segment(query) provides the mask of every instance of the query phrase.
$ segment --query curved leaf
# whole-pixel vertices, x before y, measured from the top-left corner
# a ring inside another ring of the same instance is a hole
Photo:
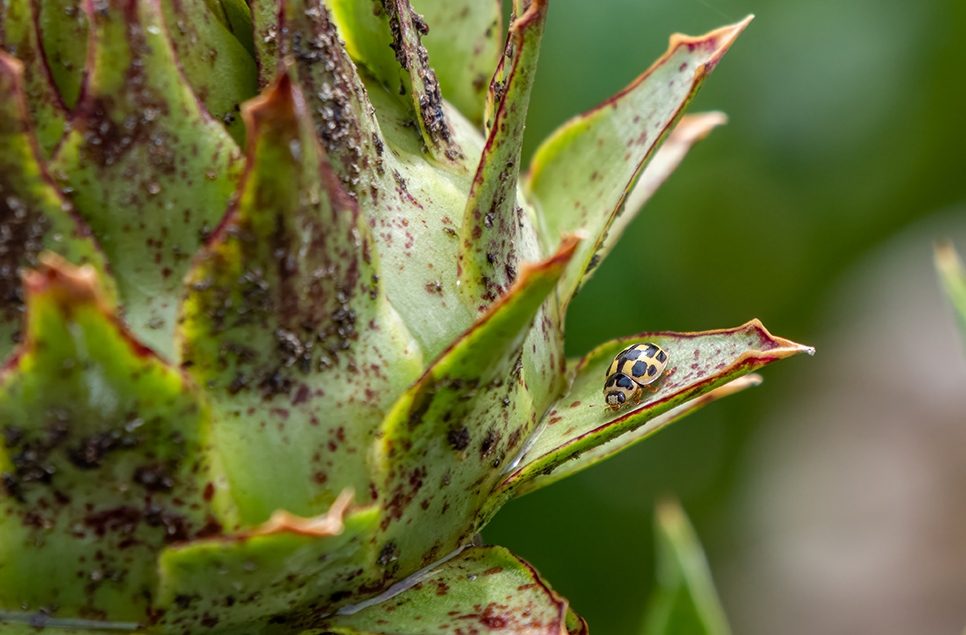
[[[709,404],[714,401],[760,384],[763,379],[756,372],[731,381],[700,396],[684,403],[656,417],[640,427],[599,446],[593,448],[562,464],[548,474],[541,474],[521,484],[513,493],[518,496],[528,493],[551,484],[594,465],[653,435],[660,430]]]
[[[240,115],[240,104],[258,94],[258,72],[253,56],[233,33],[222,3],[208,0],[162,0],[161,5],[168,34],[185,78],[210,115],[223,124],[238,144],[243,144],[245,131]],[[246,32],[251,33],[250,22]]]
[[[42,46],[52,79],[67,109],[73,111],[78,101],[85,75],[85,69],[89,40],[89,21],[84,5],[84,0],[44,0],[37,3],[37,17]],[[12,0],[8,0],[11,4],[17,4]]]
[[[397,185],[386,171],[385,142],[367,93],[357,70],[342,45],[326,4],[320,0],[284,0],[281,5],[280,31],[275,41],[281,56],[294,60],[293,71],[302,89],[308,110],[315,123],[315,131],[322,143],[334,170],[347,190],[364,203],[378,193],[392,192]],[[271,69],[271,78],[275,77],[275,69]],[[267,69],[263,69],[263,77],[267,77]]]
[[[391,402],[417,377],[423,366],[419,349],[386,300],[371,236],[354,200],[340,187],[315,136],[302,93],[284,73],[272,89],[244,107],[249,127],[248,171],[236,205],[190,271],[179,331],[184,362],[199,384],[207,385],[217,416],[217,435],[225,456],[226,469],[245,524],[261,523],[278,508],[304,516],[319,514],[347,487],[368,494],[374,488],[366,451]]]
[[[707,561],[697,536],[678,501],[666,500],[657,504],[655,516],[657,587],[649,603],[648,614],[642,631],[643,635],[730,635],[731,631],[714,587]]]
[[[409,0],[335,0],[331,5],[333,15],[340,27],[340,32],[346,43],[346,49],[353,58],[365,65],[390,92],[397,95],[411,112],[429,151],[437,160],[459,164],[465,157],[453,134],[444,108],[438,80],[429,62],[429,56],[421,38],[429,32],[428,25],[411,7]]]
[[[500,0],[412,0],[413,9],[422,15],[430,30],[423,40],[438,78],[442,95],[476,125],[482,124],[484,103],[488,85],[500,58],[502,44],[501,5]]]
[[[547,0],[534,0],[526,12],[511,24],[502,79],[495,79],[491,89],[499,94],[496,109],[488,126],[489,133],[468,197],[460,229],[459,278],[467,293],[479,294],[481,305],[486,306],[504,293],[514,281],[520,260],[533,260],[541,255],[534,227],[521,221],[525,209],[517,204],[517,185],[527,111],[547,12]]]
[[[374,451],[382,496],[379,547],[384,584],[422,568],[469,541],[478,530],[476,513],[500,476],[504,463],[517,452],[537,420],[527,416],[532,402],[522,371],[522,346],[538,312],[576,248],[577,239],[569,239],[551,260],[524,267],[515,286],[463,336],[457,340],[393,406],[382,425]]]
[[[209,412],[201,394],[190,381],[133,339],[103,302],[92,267],[76,269],[50,255],[40,270],[26,275],[27,323],[25,342],[0,374],[0,414],[5,440],[0,459],[4,492],[0,499],[4,521],[0,527],[0,606],[24,611],[53,610],[54,617],[136,622],[148,619],[150,598],[157,582],[156,555],[166,544],[220,533],[222,526],[234,523],[226,486],[210,453]]]
[[[103,256],[85,228],[73,215],[70,207],[50,179],[43,165],[29,125],[22,64],[17,60],[0,51],[0,94],[7,97],[0,100],[0,359],[6,358],[19,338],[24,307],[20,273],[23,266],[37,266],[39,253],[45,249],[55,252],[74,264],[90,264],[96,268],[109,290],[108,296],[113,302],[114,290],[113,283],[105,274],[106,265]]]
[[[19,102],[20,98],[25,98],[29,119],[33,124],[37,140],[44,156],[48,156],[64,132],[67,115],[65,106],[53,83],[39,37],[38,28],[37,3],[6,0],[0,3],[0,55],[8,53],[23,63],[22,82],[16,92],[0,90],[0,95],[6,101]],[[10,68],[11,62],[4,56],[3,66]],[[20,114],[8,120],[20,121]],[[3,103],[0,107],[9,108],[14,107]]]
[[[471,632],[480,635],[559,635],[567,633],[566,624],[578,621],[568,619],[568,602],[551,589],[531,566],[502,547],[488,546],[469,548],[423,576],[413,587],[377,604],[369,606],[351,615],[338,615],[327,620],[321,630],[314,631],[315,635],[334,633],[341,635],[463,635]]]
[[[312,519],[302,519],[279,514],[264,525],[245,533],[170,547],[162,553],[159,564],[161,582],[156,606],[164,613],[160,624],[174,632],[180,632],[189,627],[233,633],[262,633],[267,624],[285,623],[290,633],[299,621],[310,623],[314,616],[330,613],[333,602],[351,600],[358,591],[357,579],[359,571],[373,560],[368,536],[372,535],[376,521],[375,509],[370,507],[347,511],[351,496],[342,495],[324,516]]]
[[[99,242],[113,268],[126,321],[140,340],[169,360],[175,357],[173,337],[178,301],[190,259],[222,217],[243,169],[240,151],[222,125],[212,120],[201,108],[178,67],[165,30],[158,0],[110,0],[94,16],[93,47],[84,95],[73,114],[71,126],[50,166],[52,176],[60,183]]]
[[[493,504],[495,506],[526,483],[542,475],[553,475],[555,470],[585,453],[633,432],[657,417],[728,382],[777,360],[801,353],[814,354],[814,349],[771,335],[757,319],[737,328],[697,333],[645,333],[607,343],[592,351],[572,368],[572,386],[546,415],[540,431],[530,443],[528,452],[502,483]],[[607,369],[616,354],[631,343],[648,340],[662,347],[670,357],[663,378],[655,382],[656,393],[645,392],[641,406],[614,412],[603,403],[602,390]]]
[[[955,310],[962,333],[966,338],[966,269],[950,241],[943,241],[935,246],[935,261],[941,283]]]
[[[571,120],[544,142],[534,155],[525,187],[528,197],[545,219],[547,244],[556,245],[562,235],[585,230],[591,238],[582,245],[561,281],[561,302],[566,307],[591,261],[597,246],[619,210],[622,202],[646,160],[683,111],[697,90],[750,20],[750,16],[740,23],[719,29],[700,37],[672,36],[669,49],[655,64],[625,89],[599,106]]]

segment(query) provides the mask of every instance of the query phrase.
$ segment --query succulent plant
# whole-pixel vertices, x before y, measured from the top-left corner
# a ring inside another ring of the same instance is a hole
[[[0,473],[0,624],[3,632],[136,630],[153,633],[577,633],[587,626],[530,566],[500,547],[477,545],[473,540],[505,501],[587,467],[718,397],[757,383],[756,368],[809,349],[769,334],[759,322],[707,333],[647,333],[604,344],[579,361],[563,357],[564,317],[568,303],[646,200],[695,142],[723,120],[717,112],[681,118],[682,111],[748,20],[698,37],[673,36],[668,52],[620,94],[565,125],[539,148],[528,172],[521,172],[521,143],[548,0],[518,0],[503,46],[499,2],[477,0],[0,0],[0,354],[7,359],[0,375]],[[656,393],[630,409],[608,412],[601,396],[605,369],[619,349],[642,338],[657,343],[672,356]]]

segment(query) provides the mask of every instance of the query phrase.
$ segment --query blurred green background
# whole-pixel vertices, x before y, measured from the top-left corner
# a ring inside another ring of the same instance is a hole
[[[568,355],[578,357],[603,340],[647,330],[699,330],[735,326],[757,316],[774,333],[811,345],[822,340],[820,313],[839,281],[863,256],[918,219],[966,200],[966,126],[963,122],[966,66],[966,1],[947,0],[552,0],[528,121],[527,157],[555,127],[624,87],[665,50],[670,32],[699,34],[753,13],[757,16],[707,82],[689,111],[724,110],[731,122],[700,143],[649,204],[574,303],[567,320]],[[652,513],[654,499],[664,493],[678,494],[695,524],[714,567],[740,539],[730,522],[736,512],[736,483],[765,412],[800,389],[796,369],[812,360],[796,358],[766,369],[764,386],[719,402],[606,463],[508,505],[484,533],[486,541],[505,545],[534,564],[591,624],[593,633],[612,635],[638,633],[653,574]],[[653,268],[642,268],[636,255],[646,243]]]

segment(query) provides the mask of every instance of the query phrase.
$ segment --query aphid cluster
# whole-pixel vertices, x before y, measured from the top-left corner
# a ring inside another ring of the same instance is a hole
[[[656,387],[649,386],[662,376],[668,364],[668,354],[657,344],[642,342],[624,349],[615,357],[608,369],[604,389],[605,402],[610,410],[619,410],[630,402],[637,403],[641,401],[642,390],[656,391]]]

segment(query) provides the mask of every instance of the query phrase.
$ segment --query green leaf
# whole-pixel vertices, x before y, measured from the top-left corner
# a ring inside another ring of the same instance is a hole
[[[54,251],[72,263],[93,265],[101,275],[112,301],[114,296],[113,282],[104,274],[106,267],[103,256],[85,228],[74,216],[70,207],[53,184],[44,167],[28,122],[24,68],[18,60],[0,52],[0,94],[7,98],[0,100],[0,359],[6,358],[19,338],[24,307],[20,276],[21,267],[38,265],[38,255],[43,250]]]
[[[253,38],[254,56],[257,62],[259,71],[259,87],[264,88],[273,83],[277,74],[278,62],[278,36],[280,25],[280,3],[273,0],[249,0],[253,30]]]
[[[89,23],[83,0],[44,0],[37,3],[39,27],[41,42],[51,76],[67,109],[72,111],[76,105],[80,96],[88,50]],[[12,5],[19,3],[27,4],[22,0],[5,0]]]
[[[252,12],[245,0],[219,0],[230,30],[249,54],[254,61],[256,57],[254,41],[254,32],[252,16]]]
[[[718,111],[683,116],[647,164],[606,233],[598,240],[598,244],[590,263],[579,284],[584,284],[590,278],[596,267],[611,250],[640,211],[666,179],[677,169],[694,143],[703,139],[716,127],[727,123],[727,117]]]
[[[5,61],[0,62],[5,67],[13,66],[6,54],[10,54],[22,63],[22,85],[18,87],[16,97],[12,98],[14,92],[1,91],[4,100],[17,101],[25,97],[27,110],[43,155],[48,156],[64,132],[67,115],[66,109],[53,83],[42,49],[38,31],[37,5],[32,2],[12,0],[0,0],[0,53]],[[9,121],[22,119],[19,113]],[[13,107],[0,104],[0,109]]]
[[[950,241],[942,241],[935,246],[935,262],[942,286],[950,300],[956,313],[961,331],[966,339],[966,269]]]
[[[603,458],[622,445],[615,441],[628,433],[627,443],[636,442],[661,428],[668,421],[651,424],[658,417],[735,379],[775,361],[801,353],[814,354],[814,349],[771,335],[757,319],[737,328],[696,333],[644,333],[598,346],[571,369],[571,387],[547,413],[525,456],[501,484],[492,504],[497,508],[508,495],[540,486],[524,486],[538,477],[554,479],[555,471],[561,468],[569,472],[568,462],[612,442],[616,442],[579,464],[579,468],[587,467],[594,457]],[[667,368],[662,378],[655,382],[656,393],[645,392],[641,405],[616,412],[609,410],[603,402],[602,391],[607,369],[616,354],[630,344],[642,341],[652,342],[663,348],[669,356]],[[647,430],[635,434],[646,423]]]
[[[521,483],[514,493],[518,496],[528,493],[556,482],[594,465],[653,435],[654,433],[717,400],[754,386],[760,385],[762,379],[760,375],[753,373],[731,381],[700,396],[675,407],[660,415],[634,430],[582,453],[574,459],[564,463],[548,474],[541,474],[528,481]]]
[[[357,70],[343,47],[328,8],[322,0],[284,0],[281,4],[280,31],[275,41],[282,56],[295,61],[292,70],[302,88],[308,110],[315,124],[315,131],[344,187],[364,204],[379,194],[393,193],[398,184],[386,172],[385,141]],[[271,77],[274,81],[274,68]]]
[[[333,16],[339,26],[347,50],[354,59],[366,66],[373,75],[409,109],[430,154],[439,162],[461,165],[464,155],[455,138],[445,111],[439,84],[421,37],[429,33],[428,26],[419,15],[414,12],[408,0],[334,0],[331,4]]]
[[[527,111],[547,12],[547,0],[535,0],[524,14],[511,24],[505,59],[501,65],[501,78],[495,80],[490,89],[499,94],[494,97],[496,108],[487,126],[489,133],[469,194],[460,228],[459,277],[467,292],[478,296],[482,305],[487,306],[501,296],[514,282],[520,262],[539,258],[540,250],[534,223],[523,223],[524,208],[517,204],[517,185]]]
[[[412,0],[413,9],[422,15],[430,30],[423,40],[438,78],[443,97],[477,126],[482,123],[486,91],[501,54],[502,42],[501,17],[501,2],[497,0]]]
[[[700,37],[672,36],[669,49],[654,65],[622,91],[597,107],[571,120],[544,142],[534,155],[525,188],[528,198],[545,220],[545,241],[551,246],[557,244],[560,236],[578,231],[585,231],[591,238],[582,245],[561,281],[561,303],[565,307],[575,292],[599,245],[646,160],[679,117],[702,83],[750,20],[750,16],[740,23],[719,29]]]
[[[5,441],[0,460],[4,492],[0,499],[4,521],[0,530],[0,608],[32,612],[44,608],[58,617],[134,622],[148,619],[150,598],[157,583],[156,555],[167,544],[215,534],[234,523],[230,499],[210,448],[209,410],[200,392],[188,379],[137,342],[120,324],[95,285],[96,275],[90,266],[77,269],[50,255],[39,270],[26,274],[27,326],[24,342],[0,374],[0,413]]]
[[[502,547],[469,547],[456,556],[421,576],[414,586],[390,598],[349,615],[338,615],[326,621],[321,630],[313,631],[314,635],[333,633],[341,635],[462,635],[468,633],[483,635],[559,635],[567,632],[565,624],[577,624],[580,618],[569,620],[567,601],[553,591],[531,566]]]
[[[206,116],[178,67],[165,30],[159,4],[150,0],[111,0],[95,14],[91,57],[85,93],[73,114],[70,128],[50,165],[51,175],[61,184],[105,252],[115,274],[125,319],[139,339],[166,358],[176,360],[173,335],[183,276],[208,233],[218,225],[244,168],[241,153],[222,125]]]
[[[428,565],[468,542],[479,529],[477,512],[502,474],[504,464],[514,456],[537,421],[523,369],[521,349],[534,319],[576,248],[577,239],[568,239],[557,254],[545,262],[523,267],[516,285],[465,334],[457,340],[393,406],[379,432],[374,452],[382,508],[379,563],[384,570],[383,584]]]
[[[291,633],[300,621],[311,622],[314,616],[331,612],[333,602],[352,600],[358,592],[358,572],[373,559],[368,538],[373,532],[377,514],[372,507],[347,510],[351,496],[342,495],[324,516],[304,520],[281,512],[264,525],[245,533],[170,547],[160,557],[160,588],[156,605],[163,613],[162,626],[180,634],[188,625],[232,633],[261,633],[270,623],[284,623]]]
[[[238,144],[244,144],[244,125],[239,115],[240,104],[258,94],[258,73],[253,56],[232,32],[223,3],[212,0],[162,0],[161,4],[167,32],[185,78],[210,115],[223,124]],[[249,21],[247,29],[250,38],[251,26]]]
[[[650,601],[647,617],[642,631],[643,635],[730,635],[730,629],[713,584],[708,564],[698,539],[680,504],[675,501],[663,501],[656,506],[655,531],[657,543],[657,587]]]
[[[367,494],[374,489],[366,450],[395,397],[417,378],[424,365],[418,347],[386,299],[374,244],[356,203],[339,185],[315,136],[302,93],[284,73],[274,87],[243,109],[249,128],[248,171],[236,205],[189,272],[179,334],[183,344],[182,357],[191,375],[208,388],[217,416],[217,434],[234,495],[247,525],[263,522],[278,508],[307,517],[323,512],[346,486]]]

